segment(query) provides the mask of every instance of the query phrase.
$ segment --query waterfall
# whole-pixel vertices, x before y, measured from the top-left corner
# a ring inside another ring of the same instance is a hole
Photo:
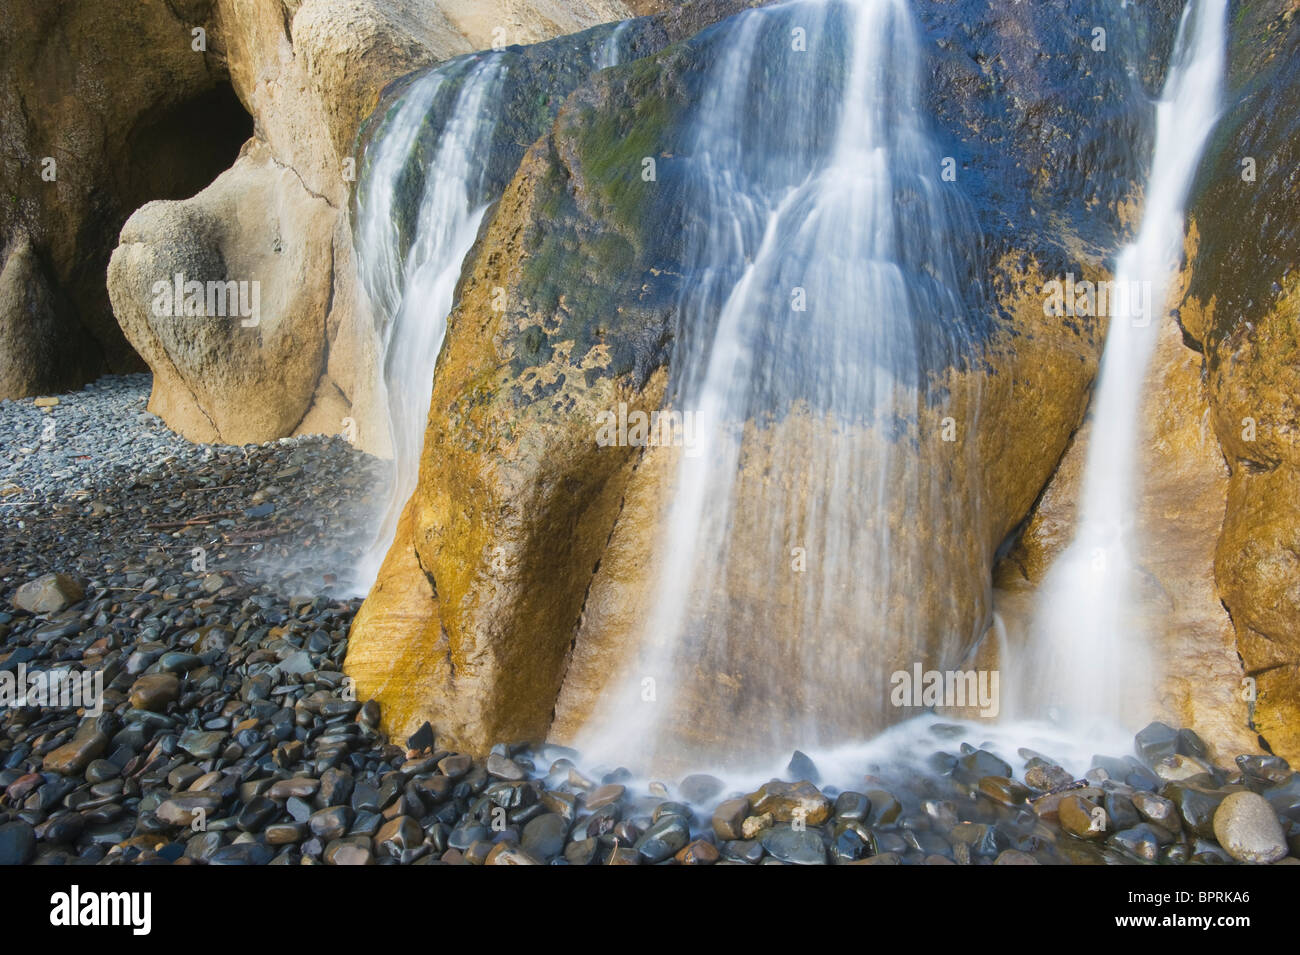
[[[633,22],[632,20],[624,20],[617,25],[604,43],[597,50],[595,56],[595,65],[597,69],[608,69],[619,65],[623,59],[625,38]]]
[[[352,584],[361,592],[369,590],[392,543],[401,513],[416,486],[436,363],[461,271],[489,206],[504,192],[527,148],[550,123],[567,94],[594,70],[617,66],[632,53],[635,19],[531,47],[470,55],[440,64],[409,83],[375,119],[362,157],[354,219],[359,278],[374,310],[380,337],[381,369],[380,400],[387,416],[394,459],[392,478],[372,541],[353,575]]]
[[[1140,620],[1141,548],[1135,537],[1140,476],[1137,465],[1145,376],[1166,310],[1169,282],[1180,261],[1184,231],[1184,206],[1201,154],[1219,113],[1225,62],[1227,0],[1191,0],[1184,9],[1163,93],[1156,107],[1156,139],[1140,230],[1134,242],[1123,250],[1116,263],[1114,288],[1124,294],[1112,300],[1108,332],[1095,393],[1074,539],[1049,570],[1040,589],[1027,645],[1011,661],[1014,714],[1023,717],[1051,716],[1082,731],[1099,720],[1132,726],[1148,720],[1158,674]]]
[[[390,111],[365,158],[358,193],[357,245],[360,277],[382,327],[382,399],[387,412],[394,458],[393,482],[377,532],[357,571],[359,585],[366,589],[374,579],[393,539],[399,514],[415,488],[433,382],[433,370],[463,262],[473,244],[491,195],[488,180],[489,156],[500,111],[499,102],[505,70],[500,54],[458,59],[435,69],[415,81]],[[440,115],[446,118],[432,139],[426,126]],[[412,187],[420,190],[411,202]]]
[[[905,0],[801,0],[745,12],[701,35],[711,48],[700,100],[690,111],[682,195],[687,288],[679,303],[669,399],[674,409],[697,416],[698,445],[681,454],[658,549],[655,595],[636,659],[609,687],[577,743],[587,757],[652,762],[661,741],[687,739],[724,698],[730,720],[747,728],[752,753],[855,739],[888,723],[888,673],[928,653],[955,662],[973,641],[968,621],[951,633],[919,609],[910,591],[945,572],[967,583],[988,575],[979,568],[946,566],[935,538],[966,539],[977,521],[978,504],[945,484],[946,463],[926,462],[921,448],[935,446],[919,423],[947,400],[935,375],[973,353],[971,258],[980,246],[979,232],[961,194],[940,179],[942,153],[926,127],[918,30]],[[983,618],[982,608],[968,607],[943,620]]]

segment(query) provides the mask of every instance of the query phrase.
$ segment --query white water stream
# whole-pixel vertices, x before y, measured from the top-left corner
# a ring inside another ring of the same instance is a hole
[[[1159,674],[1149,642],[1138,619],[1142,552],[1136,529],[1141,480],[1138,463],[1146,374],[1161,325],[1168,317],[1165,301],[1182,253],[1185,203],[1204,147],[1220,112],[1225,61],[1228,0],[1190,0],[1183,14],[1163,93],[1157,105],[1156,140],[1139,235],[1121,254],[1115,268],[1115,288],[1130,293],[1111,303],[1110,322],[1094,398],[1077,521],[1072,543],[1056,561],[1041,585],[1028,645],[1011,660],[1009,715],[1051,718],[1081,730],[1104,720],[1135,727],[1149,720]]]
[[[358,251],[360,279],[382,320],[383,398],[387,411],[394,458],[393,482],[377,532],[357,571],[357,583],[363,591],[371,585],[393,540],[398,517],[415,488],[435,369],[462,264],[472,246],[491,197],[486,194],[488,155],[497,121],[504,70],[500,56],[488,55],[476,60],[457,60],[420,78],[407,93],[377,140],[359,205]],[[423,180],[424,187],[409,244],[405,244],[395,207],[403,193],[399,186],[436,100],[450,91],[455,97]]]

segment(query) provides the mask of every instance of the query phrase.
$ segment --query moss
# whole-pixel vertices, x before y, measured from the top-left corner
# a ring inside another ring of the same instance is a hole
[[[633,234],[644,231],[657,201],[656,191],[660,189],[673,147],[672,136],[682,112],[681,106],[670,101],[664,90],[657,88],[659,76],[653,70],[652,61],[643,61],[646,65],[633,71],[621,96],[623,102],[632,101],[621,109],[598,110],[588,107],[569,123],[570,130],[576,133],[577,152],[582,161],[587,183],[601,203],[611,222]],[[644,180],[645,161],[648,157],[655,160],[655,181]]]

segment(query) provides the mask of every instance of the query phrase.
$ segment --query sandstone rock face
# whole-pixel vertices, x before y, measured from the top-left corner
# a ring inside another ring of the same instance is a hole
[[[252,126],[227,82],[220,42],[210,23],[211,2],[53,0],[42,4],[8,4],[0,24],[0,61],[6,65],[0,87],[0,138],[6,145],[0,160],[0,257],[32,278],[26,295],[0,295],[0,333],[17,347],[4,350],[0,397],[26,396],[49,386],[74,387],[102,372],[136,370],[141,366],[113,319],[104,286],[104,270],[121,226],[131,211],[150,199],[185,197],[200,189],[233,159]],[[194,49],[193,28],[209,29],[205,50]]]
[[[705,38],[599,75],[570,98],[551,133],[531,149],[470,258],[437,370],[419,484],[385,573],[354,626],[347,663],[363,694],[379,697],[393,733],[409,732],[424,718],[465,748],[481,750],[500,738],[573,739],[605,692],[635,660],[653,590],[655,547],[676,475],[676,448],[598,447],[593,423],[598,413],[625,403],[629,411],[661,409],[673,365],[674,307],[685,282],[680,207],[674,205],[673,162],[686,151],[679,124],[713,55]],[[981,360],[936,370],[936,390],[948,394],[948,410],[922,406],[891,435],[866,430],[850,439],[890,451],[963,501],[973,501],[969,523],[947,527],[942,504],[923,504],[917,513],[882,515],[905,537],[946,541],[932,565],[955,568],[949,580],[915,569],[921,593],[898,596],[933,624],[933,645],[883,651],[937,662],[973,648],[989,612],[988,584],[994,551],[1028,512],[1079,425],[1102,343],[1097,322],[1047,320],[1043,310],[1042,283],[1067,271],[1098,278],[1131,212],[1132,184],[1138,175],[1108,143],[1140,129],[1140,109],[1120,65],[1090,73],[1065,57],[1059,67],[1073,78],[1088,74],[1100,98],[1117,104],[1102,135],[1056,80],[1015,52],[1052,41],[1057,21],[1031,9],[976,11],[960,5],[926,13],[929,28],[956,36],[974,18],[982,46],[1000,50],[997,83],[987,84],[964,56],[934,55],[934,113],[976,167],[992,170],[967,186],[987,237],[971,285],[994,279],[994,299],[976,333]],[[784,624],[798,614],[788,595],[763,588],[764,574],[738,577],[719,610],[762,625],[724,667],[708,657],[673,723],[677,740],[696,752],[761,745],[770,710],[806,706],[775,664],[790,650]],[[387,654],[444,661],[445,690],[413,708],[397,669],[373,670]],[[762,493],[764,443],[817,446],[820,424],[792,414],[760,442],[740,484]],[[1069,137],[1039,137],[1024,117],[1048,115],[1065,128],[1091,129],[1081,176],[1055,180],[1027,171],[1071,167],[1079,145]],[[870,731],[892,717],[848,696],[826,710],[837,733]],[[421,589],[437,593],[417,618],[427,644],[413,654],[401,621]],[[1032,206],[1076,210],[1078,201],[1094,211],[1040,230]],[[657,156],[663,189],[646,191],[636,181],[643,156]],[[966,425],[956,449],[935,439],[948,413]],[[494,309],[493,290],[504,290],[505,310]]]
[[[1300,55],[1300,20],[1287,0],[1271,0],[1242,11],[1232,35],[1229,109],[1221,121],[1211,154],[1204,163],[1191,211],[1200,239],[1180,313],[1185,338],[1203,354],[1210,421],[1229,469],[1226,511],[1215,555],[1215,578],[1222,602],[1230,613],[1249,686],[1244,689],[1252,726],[1272,751],[1291,760],[1300,759],[1300,569],[1295,542],[1300,531],[1300,442],[1296,426],[1300,380],[1300,282],[1294,268],[1300,257],[1300,183],[1292,172],[1300,163],[1300,79],[1290,67]]]

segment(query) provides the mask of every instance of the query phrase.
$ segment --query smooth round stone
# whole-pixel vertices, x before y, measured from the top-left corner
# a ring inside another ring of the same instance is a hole
[[[750,807],[748,799],[742,797],[733,799],[725,800],[718,805],[712,816],[711,823],[714,834],[721,841],[741,840],[743,823],[750,813]]]
[[[20,774],[17,769],[4,771],[5,780],[1,781],[5,787],[5,795],[11,805],[18,806],[32,792],[46,783],[44,777],[37,773]]]
[[[186,730],[180,737],[179,746],[198,760],[210,759],[218,754],[226,742],[226,733],[219,731]]]
[[[492,753],[487,757],[486,766],[488,774],[497,778],[514,781],[518,781],[527,778],[527,773],[525,769],[513,760],[508,757],[498,753]]]
[[[606,784],[588,793],[584,801],[586,808],[593,812],[619,802],[623,797],[626,791],[626,787],[619,784]]]
[[[1060,801],[1058,812],[1059,823],[1064,830],[1076,838],[1087,840],[1101,840],[1111,828],[1110,821],[1103,808],[1099,807],[1076,795],[1068,795]]]
[[[812,759],[801,751],[795,750],[786,768],[788,778],[795,781],[806,781],[815,785],[820,781],[820,775]]]
[[[179,827],[190,826],[196,817],[201,815],[207,819],[211,819],[221,806],[222,799],[215,794],[205,793],[186,793],[169,798],[160,805],[156,812],[157,817],[168,825]]]
[[[1038,761],[1027,767],[1024,776],[1026,784],[1032,788],[1041,792],[1048,792],[1068,786],[1074,781],[1072,775],[1059,766],[1042,761]]]
[[[1233,858],[1240,862],[1263,864],[1276,862],[1287,855],[1288,850],[1284,831],[1272,806],[1263,796],[1249,791],[1240,791],[1228,795],[1217,808],[1213,820],[1213,832],[1220,846]]]
[[[450,833],[447,841],[450,848],[463,852],[467,850],[477,841],[490,839],[492,835],[489,829],[467,818],[457,825]]]
[[[374,861],[371,839],[367,836],[349,836],[331,841],[326,847],[323,854],[324,861],[330,865],[371,865]]]
[[[264,834],[268,845],[282,845],[296,843],[301,840],[304,833],[304,826],[300,823],[282,822],[284,823],[274,823],[266,827]]]
[[[318,804],[322,806],[349,804],[355,783],[354,779],[351,775],[336,768],[331,768],[323,773],[320,778],[320,785],[316,797]]]
[[[870,832],[860,820],[852,819],[845,819],[837,822],[833,836],[830,851],[835,861],[839,863],[847,863],[856,861],[867,854],[870,837]]]
[[[380,720],[380,707],[377,701],[370,699],[361,708],[358,718],[359,722],[368,727],[375,728],[379,726]]]
[[[1113,828],[1117,830],[1124,830],[1138,826],[1142,820],[1134,803],[1130,797],[1120,793],[1110,792],[1105,796],[1103,804]]]
[[[782,862],[801,865],[822,865],[827,863],[827,853],[820,830],[813,828],[799,830],[786,826],[764,830],[759,840],[764,850],[772,857]]]
[[[320,810],[312,814],[308,821],[308,825],[315,836],[326,842],[340,839],[346,834],[353,815],[352,810],[346,806],[335,806]]]
[[[577,798],[575,794],[547,790],[541,793],[540,802],[545,810],[562,816],[568,823],[572,823],[576,817],[577,809]]]
[[[979,791],[996,802],[1009,807],[1016,807],[1026,803],[1031,794],[1027,787],[1008,777],[988,776],[981,779],[979,783]]]
[[[88,783],[96,784],[115,779],[120,775],[120,768],[114,763],[107,760],[99,759],[91,762],[86,771],[85,776]]]
[[[18,820],[0,824],[0,866],[14,866],[27,864],[35,854],[36,838],[33,827],[25,821]]]
[[[864,820],[869,816],[871,803],[865,794],[853,791],[844,791],[837,796],[834,805],[834,817],[838,820]]]
[[[524,827],[520,844],[523,850],[533,857],[543,862],[549,862],[564,851],[569,826],[561,815],[553,813],[544,813],[531,820]]]
[[[872,789],[865,793],[871,807],[867,820],[870,826],[880,826],[892,824],[897,820],[902,811],[901,803],[890,793],[884,790]]]
[[[972,785],[977,784],[979,779],[985,776],[993,776],[1012,777],[1012,767],[997,756],[985,750],[980,749],[965,753],[956,762],[953,772],[955,778]]]
[[[160,673],[171,674],[180,674],[187,673],[200,667],[204,664],[200,657],[192,653],[177,651],[172,651],[163,654],[157,662],[157,667]]]
[[[466,849],[464,853],[466,861],[470,864],[480,866],[486,864],[487,860],[489,856],[495,848],[494,844],[486,840],[476,840]]]
[[[773,779],[748,796],[755,815],[771,813],[774,820],[780,822],[791,822],[798,819],[808,826],[819,825],[830,817],[832,804],[810,781],[787,782]]]
[[[438,764],[439,770],[446,776],[453,779],[458,779],[466,775],[472,767],[472,757],[464,754],[453,754],[443,758]]]
[[[300,799],[306,799],[314,796],[320,788],[320,780],[312,777],[301,776],[275,781],[264,794],[270,799],[278,801],[296,797]]]
[[[589,838],[574,841],[565,846],[564,858],[572,865],[591,865],[595,863],[599,849],[599,840],[594,838]]]
[[[704,839],[698,839],[691,842],[677,853],[675,855],[676,861],[683,865],[710,865],[716,863],[719,859],[719,852],[714,844]]]
[[[1226,797],[1225,793],[1188,782],[1177,782],[1166,785],[1163,794],[1175,804],[1185,826],[1198,836],[1208,839],[1214,837],[1213,820],[1217,810]]]
[[[725,785],[719,778],[706,774],[692,774],[682,780],[678,788],[681,795],[687,802],[696,804],[705,803],[715,798],[723,792]]]
[[[178,677],[171,673],[154,673],[139,677],[131,687],[130,702],[133,707],[139,710],[158,712],[165,710],[168,705],[179,698],[181,685]]]
[[[657,822],[666,815],[676,815],[685,819],[689,822],[692,818],[693,814],[689,806],[683,803],[670,801],[661,803],[655,807],[652,817],[652,822]]]
[[[1201,761],[1192,757],[1179,754],[1173,754],[1164,757],[1153,764],[1153,769],[1158,778],[1167,783],[1184,781],[1209,772],[1209,767]]]
[[[1135,735],[1134,748],[1140,758],[1149,765],[1154,766],[1161,760],[1178,752],[1179,733],[1176,729],[1160,722],[1153,722]]]
[[[357,701],[331,700],[322,704],[320,708],[321,715],[328,719],[338,716],[351,716],[357,713],[363,705]]]
[[[634,849],[645,863],[654,864],[669,858],[686,846],[690,838],[688,822],[679,815],[667,815],[647,829],[636,842]]]
[[[261,830],[279,814],[280,806],[275,802],[265,797],[256,797],[247,803],[243,809],[239,812],[236,823],[239,828],[245,832],[256,832]]]
[[[760,843],[755,840],[733,840],[720,843],[719,850],[722,860],[743,864],[757,865],[764,855],[764,851]]]
[[[52,845],[66,845],[73,842],[84,830],[86,823],[85,817],[76,812],[66,812],[45,821],[37,830],[37,834],[42,841]]]
[[[642,833],[638,826],[627,820],[622,820],[615,825],[612,832],[615,842],[619,845],[627,847],[634,847]]]
[[[375,836],[375,841],[379,846],[390,845],[400,851],[413,849],[422,843],[424,837],[423,832],[416,820],[403,815],[389,821],[380,828]]]
[[[1041,863],[1032,856],[1025,852],[1013,849],[1007,849],[1000,854],[994,861],[993,865],[1040,865]]]
[[[512,846],[507,843],[497,843],[489,852],[485,860],[485,865],[537,865],[541,862],[522,849]],[[567,859],[557,860],[557,864],[568,864]]]
[[[184,856],[195,861],[205,861],[222,846],[222,833],[209,831],[195,834],[187,840]]]
[[[254,842],[247,842],[223,846],[211,853],[207,860],[209,865],[228,866],[232,865],[245,866],[259,866],[268,864],[273,859],[273,852],[268,846]]]
[[[1130,855],[1147,862],[1155,862],[1159,855],[1160,841],[1151,826],[1147,824],[1140,824],[1133,827],[1124,829],[1114,834],[1107,840],[1108,844]]]
[[[983,823],[961,822],[951,828],[948,832],[954,846],[966,846],[970,855],[992,858],[1008,847],[1008,836],[995,826]]]

